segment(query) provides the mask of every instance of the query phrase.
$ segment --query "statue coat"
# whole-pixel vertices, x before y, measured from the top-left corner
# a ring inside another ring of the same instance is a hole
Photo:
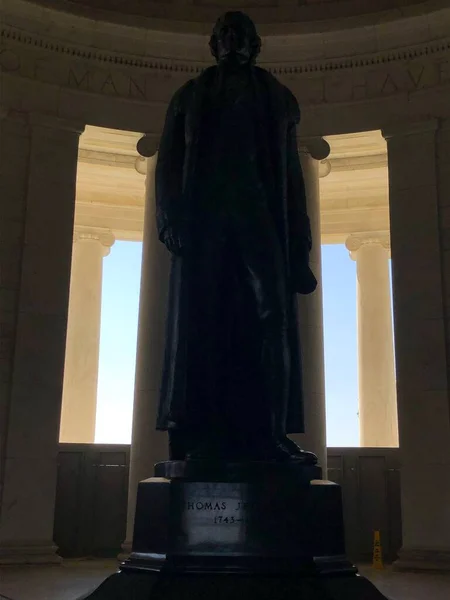
[[[297,148],[296,127],[300,120],[300,112],[297,101],[291,92],[266,70],[252,66],[252,79],[256,94],[256,118],[261,121],[259,131],[265,136],[266,158],[271,163],[268,167],[273,173],[274,185],[270,197],[270,211],[280,239],[288,277],[286,283],[289,292],[288,331],[290,359],[289,396],[287,416],[287,433],[300,433],[304,432],[302,377],[300,343],[297,320],[297,303],[295,287],[296,269],[308,264],[311,247],[310,223],[307,215],[305,187]],[[206,69],[198,78],[190,80],[175,93],[169,105],[160,144],[156,169],[156,219],[160,241],[167,226],[182,227],[188,230],[194,200],[192,196],[196,175],[197,151],[203,99],[217,72],[217,66]],[[167,319],[166,343],[160,400],[156,427],[162,430],[182,426],[186,419],[188,389],[186,375],[190,345],[196,342],[189,333],[193,328],[188,326],[190,316],[187,295],[192,265],[182,256],[172,256]]]

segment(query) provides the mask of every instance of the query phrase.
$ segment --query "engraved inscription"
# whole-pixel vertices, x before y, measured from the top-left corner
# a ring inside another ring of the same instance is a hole
[[[312,76],[308,74],[300,75],[279,76],[296,94],[302,106],[354,101],[362,101],[404,93],[410,94],[420,90],[429,89],[437,86],[448,85],[450,81],[450,59],[440,59],[434,62],[412,61],[406,64],[398,64],[382,68],[370,68],[366,70],[358,70],[345,73]]]
[[[141,77],[133,77],[120,72],[116,73],[84,69],[70,68],[69,71],[67,84],[70,88],[112,96],[118,96],[133,99],[141,99],[145,100],[149,98],[149,78]]]
[[[71,87],[88,91],[90,88],[90,72],[86,70],[83,72],[79,73],[75,70],[71,68],[68,75],[68,86]]]
[[[229,516],[225,516],[219,515],[214,518],[214,524],[231,524],[231,525],[240,523],[244,522],[244,518],[236,518],[236,517],[232,515],[228,517]]]
[[[239,500],[220,500],[215,499],[208,499],[188,501],[185,504],[185,510],[189,513],[198,513],[202,515],[205,513],[212,513],[210,518],[206,522],[202,519],[203,524],[209,523],[216,525],[240,525],[248,522],[248,517],[247,512],[254,511],[257,506],[256,502],[251,502]]]
[[[370,66],[362,69],[331,70],[327,72],[293,72],[289,74],[276,73],[294,92],[303,106],[356,101],[361,101],[403,93],[409,94],[416,91],[450,84],[450,60],[441,56],[432,61],[421,58],[374,67]],[[105,69],[93,63],[78,60],[47,55],[38,57],[27,52],[19,53],[14,49],[5,46],[0,48],[0,72],[19,76],[76,90],[113,97],[118,97],[145,101],[155,99],[155,78],[166,84],[171,80],[177,80],[181,82],[189,76],[187,73],[183,75],[164,70],[115,68]],[[158,100],[163,100],[165,96],[159,85]]]
[[[219,502],[215,501],[198,501],[196,502],[187,502],[187,510],[207,510],[212,511],[212,510],[216,511],[225,510],[227,509],[227,503],[224,501]]]

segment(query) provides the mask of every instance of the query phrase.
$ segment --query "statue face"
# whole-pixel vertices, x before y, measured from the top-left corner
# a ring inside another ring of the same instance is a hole
[[[219,63],[230,62],[236,62],[240,64],[245,64],[249,62],[251,58],[252,52],[249,33],[245,25],[241,20],[234,18],[230,18],[223,21],[217,31],[217,59]]]

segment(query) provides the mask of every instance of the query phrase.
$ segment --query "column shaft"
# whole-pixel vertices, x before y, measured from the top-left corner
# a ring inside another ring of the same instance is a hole
[[[107,232],[76,228],[74,235],[70,290],[69,313],[67,333],[62,410],[60,434],[60,442],[73,443],[94,443],[95,433],[101,315],[103,259],[109,252],[109,248],[114,242],[114,236]]]
[[[401,477],[403,544],[397,564],[399,568],[450,568],[450,414],[448,369],[446,344],[444,270],[441,228],[444,223],[441,219],[442,204],[448,202],[448,193],[441,195],[437,157],[437,121],[408,124],[405,128],[397,127],[383,132],[388,142],[390,210],[398,406],[399,416],[399,431],[402,467]],[[448,152],[445,159],[448,170]]]
[[[305,434],[290,436],[305,449],[313,452],[317,455],[325,478],[327,465],[326,442],[325,387],[324,364],[323,313],[321,275],[321,241],[320,218],[319,160],[313,157],[307,145],[301,147],[300,155],[306,189],[308,214],[310,219],[313,244],[310,260],[310,265],[318,281],[318,287],[313,294],[306,296],[298,295],[298,305],[302,362],[304,406],[305,414]],[[325,151],[317,158],[326,158],[329,148],[327,143],[323,142],[326,146]]]
[[[397,405],[396,398],[392,322],[392,315],[389,270],[389,240],[387,235],[368,234],[351,236],[347,242],[347,246],[351,251],[351,255],[357,264],[357,303],[358,349],[359,413],[360,443],[362,447],[398,447]]]
[[[134,401],[128,501],[127,536],[123,548],[125,552],[129,551],[132,540],[137,489],[139,481],[153,476],[153,465],[157,462],[168,458],[168,444],[166,432],[155,431],[157,410],[159,399],[165,341],[165,331],[170,265],[170,255],[158,238],[155,217],[155,176],[156,156],[147,159],[146,192],[141,280]]]
[[[14,155],[13,160],[1,161],[9,167],[2,172],[2,180],[6,178],[6,189],[11,184],[12,193],[2,197],[1,214],[9,214],[18,210],[11,233],[17,233],[15,244],[3,258],[7,263],[12,295],[16,302],[16,319],[11,330],[13,346],[6,378],[8,399],[5,415],[6,430],[1,461],[2,495],[0,509],[0,562],[54,562],[59,560],[52,540],[57,467],[58,440],[61,404],[71,256],[78,140],[82,127],[59,120],[33,115],[28,123],[26,136],[8,137],[7,152]],[[13,167],[12,177],[6,172]],[[19,277],[15,267],[20,264]],[[15,178],[26,184],[13,182]]]
[[[1,354],[0,359],[0,513],[1,516],[1,490],[4,483],[7,434],[13,372],[13,365],[20,283],[21,260],[25,222],[26,194],[30,142],[28,127],[25,119],[7,116],[6,112],[2,113],[0,105],[0,268],[1,272],[0,287],[0,314],[1,318],[0,337]]]

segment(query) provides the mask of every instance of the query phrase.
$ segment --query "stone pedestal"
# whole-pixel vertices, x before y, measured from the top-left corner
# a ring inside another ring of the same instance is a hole
[[[123,570],[146,569],[153,571],[167,570],[179,572],[229,572],[252,573],[301,571],[311,569],[319,571],[341,568],[344,545],[339,486],[321,480],[321,468],[291,464],[263,463],[211,464],[180,461],[156,464],[155,477],[139,483],[132,554],[123,565]],[[346,563],[345,568],[349,570],[352,566]]]
[[[365,579],[357,575],[357,569],[346,559],[340,487],[336,484],[322,480],[320,467],[289,463],[212,463],[197,461],[160,463],[155,466],[155,477],[141,482],[138,491],[132,552],[129,559],[122,563],[120,572],[106,580],[93,594],[84,597],[90,600],[142,600],[191,598],[235,598],[278,600],[292,597],[307,600],[382,600],[383,596]]]

